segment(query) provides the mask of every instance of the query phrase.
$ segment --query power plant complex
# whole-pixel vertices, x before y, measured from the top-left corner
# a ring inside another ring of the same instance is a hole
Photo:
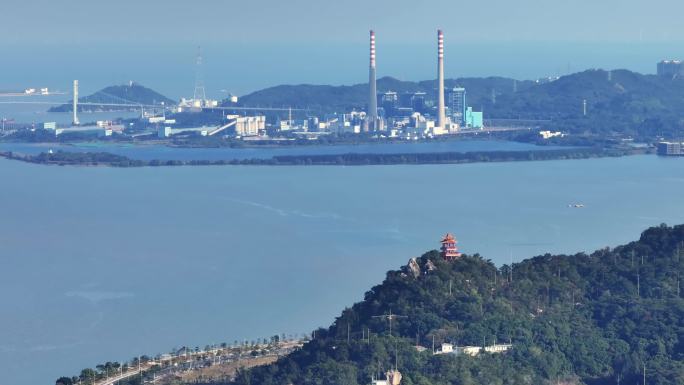
[[[464,87],[445,88],[445,34],[440,28],[437,32],[437,72],[434,93],[429,90],[399,93],[390,89],[378,91],[376,36],[375,30],[369,30],[369,49],[368,96],[366,108],[313,115],[307,109],[295,109],[288,107],[250,107],[240,106],[235,95],[222,100],[208,99],[202,74],[203,57],[198,47],[195,82],[192,98],[182,98],[176,103],[150,103],[132,102],[117,96],[115,101],[91,100],[86,97],[79,98],[79,81],[74,79],[72,91],[73,99],[69,103],[72,114],[70,127],[59,127],[56,122],[46,122],[41,126],[57,135],[68,133],[84,134],[96,132],[99,136],[128,135],[139,137],[151,134],[156,138],[204,136],[230,137],[245,140],[278,140],[315,139],[327,135],[365,135],[371,137],[402,138],[410,140],[458,133],[463,130],[478,130],[483,128],[483,112],[477,112],[467,105],[466,91]],[[139,119],[129,119],[125,124],[105,120],[83,124],[79,120],[79,111],[110,110],[140,111]],[[129,89],[135,84],[130,81]]]
[[[367,111],[365,117],[360,117],[362,121],[363,132],[386,132],[388,136],[404,136],[411,138],[442,135],[455,133],[462,129],[483,129],[483,123],[482,112],[475,112],[467,104],[465,87],[458,87],[445,91],[444,46],[444,33],[440,28],[437,32],[437,74],[436,105],[433,112],[427,104],[425,93],[419,92],[402,96],[404,106],[400,106],[400,97],[396,92],[386,91],[379,95],[377,91],[376,42],[376,35],[374,31],[370,30],[369,98]],[[345,124],[359,118],[358,114],[352,114],[342,117],[342,128],[337,123],[336,128],[345,132],[356,133],[360,131],[358,125]],[[382,102],[380,109],[378,105],[379,98]],[[341,122],[339,118],[332,123]],[[450,111],[449,117],[446,111]]]

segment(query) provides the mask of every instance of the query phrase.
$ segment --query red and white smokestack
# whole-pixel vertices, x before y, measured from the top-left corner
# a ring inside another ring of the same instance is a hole
[[[438,57],[441,61],[443,59],[444,55],[444,37],[443,32],[442,30],[438,30]]]
[[[377,129],[378,122],[376,80],[376,57],[375,38],[375,34],[372,29],[370,32],[370,56],[369,79],[369,98],[367,120],[365,127],[365,131],[373,131]]]
[[[376,64],[376,58],[375,37],[375,33],[371,29],[370,34],[370,66],[375,68]]]
[[[446,124],[445,109],[444,81],[444,36],[441,28],[438,32],[438,101],[437,122],[437,126],[444,129]]]

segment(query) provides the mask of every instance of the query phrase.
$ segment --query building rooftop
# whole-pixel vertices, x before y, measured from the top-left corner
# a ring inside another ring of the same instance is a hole
[[[451,233],[447,233],[442,240],[441,243],[453,242],[457,242],[453,235]]]

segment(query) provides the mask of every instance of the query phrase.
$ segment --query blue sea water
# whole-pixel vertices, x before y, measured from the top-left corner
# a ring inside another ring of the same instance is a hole
[[[454,231],[464,252],[479,253],[499,264],[543,253],[576,253],[635,240],[648,225],[683,223],[684,159],[636,156],[602,159],[455,165],[339,167],[194,167],[130,169],[44,166],[0,159],[0,371],[5,382],[18,385],[49,384],[62,375],[75,375],[82,369],[106,361],[124,361],[138,355],[162,353],[183,345],[195,346],[268,336],[278,333],[304,333],[331,323],[343,308],[360,299],[368,288],[382,280],[386,271],[404,265],[408,259],[438,246],[441,234]],[[583,203],[585,208],[569,208],[570,203]]]

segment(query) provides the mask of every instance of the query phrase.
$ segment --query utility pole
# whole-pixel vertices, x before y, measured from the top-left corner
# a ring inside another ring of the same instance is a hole
[[[398,371],[398,349],[396,343],[395,344],[395,371]]]
[[[643,385],[646,385],[646,366],[644,361],[643,368]]]
[[[679,299],[680,296],[680,284],[679,271],[677,274],[677,295]]]
[[[575,304],[575,292],[573,288],[572,293],[572,304],[574,310]]]
[[[389,324],[389,334],[391,337],[392,333],[392,322],[394,319],[401,318],[408,318],[407,316],[392,314],[392,312],[390,308],[389,314],[387,314],[376,316],[371,317],[374,318],[383,318],[388,320]]]

